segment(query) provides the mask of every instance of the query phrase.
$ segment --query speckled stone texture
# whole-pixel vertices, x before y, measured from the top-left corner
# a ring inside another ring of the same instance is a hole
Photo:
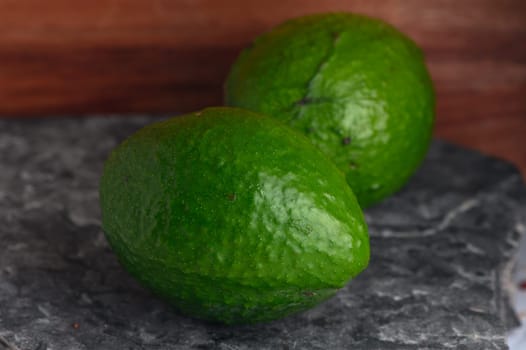
[[[370,227],[372,256],[369,268],[333,298],[315,309],[268,324],[232,327],[214,325],[181,316],[141,287],[121,268],[101,232],[98,199],[98,182],[104,160],[113,146],[153,118],[136,117],[132,118],[73,118],[0,122],[0,337],[22,350],[68,349],[461,349],[505,349],[505,333],[515,322],[504,288],[520,233],[525,231],[526,189],[518,172],[508,163],[440,142],[434,143],[423,166],[404,190],[366,213]]]

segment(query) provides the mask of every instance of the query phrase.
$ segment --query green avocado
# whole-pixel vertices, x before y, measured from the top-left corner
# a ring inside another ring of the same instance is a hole
[[[112,152],[105,165],[100,184],[100,194],[103,228],[108,240],[125,268],[142,283],[185,314],[195,317],[228,324],[270,321],[313,306],[330,297],[367,266],[369,258],[369,243],[366,225],[360,208],[343,175],[324,154],[314,147],[306,137],[274,119],[237,108],[210,108],[199,112],[155,123],[142,129],[127,139]]]
[[[367,207],[390,195],[403,186],[421,162],[427,150],[431,137],[434,118],[434,90],[421,51],[409,38],[391,26],[379,20],[348,13],[333,13],[307,16],[288,21],[256,39],[254,43],[243,51],[234,64],[225,84],[225,101],[227,105],[245,108],[278,118],[308,136],[312,143],[330,157],[345,174],[348,182],[361,205]]]

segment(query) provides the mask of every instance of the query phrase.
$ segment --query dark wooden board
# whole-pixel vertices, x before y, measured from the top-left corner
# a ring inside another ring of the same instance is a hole
[[[221,103],[221,84],[239,50],[256,36],[287,18],[314,12],[344,10],[360,12],[386,19],[408,34],[424,49],[436,87],[438,97],[436,135],[514,161],[526,171],[526,12],[526,2],[521,0],[357,0],[351,1],[281,0],[277,1],[205,0],[198,1],[176,0],[98,0],[94,1],[38,0],[6,0],[0,2],[0,116],[24,116],[103,112],[127,113],[138,112],[181,112]]]

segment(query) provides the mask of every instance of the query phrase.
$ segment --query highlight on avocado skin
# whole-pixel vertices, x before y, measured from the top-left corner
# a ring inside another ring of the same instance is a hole
[[[349,13],[329,13],[308,16],[289,20],[257,38],[252,45],[245,49],[236,60],[225,83],[225,104],[263,113],[281,120],[303,133],[345,173],[348,182],[363,207],[367,207],[391,195],[404,185],[420,164],[426,153],[432,134],[435,101],[432,83],[420,49],[405,35],[393,27],[380,20]]]
[[[359,205],[344,176],[332,162],[303,135],[275,119],[242,109],[222,107],[209,109],[149,125],[128,138],[112,152],[105,165],[100,184],[100,195],[103,228],[109,242],[124,267],[144,285],[189,316],[228,324],[253,323],[273,320],[314,306],[333,295],[367,266],[369,258],[369,242],[366,225]]]

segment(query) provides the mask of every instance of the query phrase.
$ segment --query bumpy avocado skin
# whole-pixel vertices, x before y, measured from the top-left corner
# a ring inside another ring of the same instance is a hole
[[[361,210],[342,173],[302,135],[274,119],[236,108],[211,108],[197,113],[178,117],[150,125],[130,137],[113,151],[106,163],[100,185],[103,228],[110,243],[125,268],[147,287],[166,299],[187,315],[228,324],[269,321],[315,305],[331,296],[367,266],[369,258],[369,244],[367,230]]]
[[[333,13],[308,16],[288,21],[256,39],[253,45],[242,52],[234,64],[225,84],[225,103],[270,115],[285,122],[307,135],[313,144],[329,156],[346,175],[348,182],[363,208],[382,200],[402,187],[419,166],[427,151],[431,138],[434,119],[435,99],[433,86],[420,49],[406,36],[391,26],[379,20],[348,13]]]

